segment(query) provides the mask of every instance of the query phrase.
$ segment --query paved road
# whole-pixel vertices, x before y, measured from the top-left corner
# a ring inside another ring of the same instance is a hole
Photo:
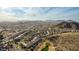
[[[7,38],[3,39],[4,41],[1,43],[5,43],[11,41],[20,39],[26,34],[30,32],[30,29],[34,27],[35,26],[30,26],[32,27],[28,27],[27,29],[15,34],[15,35],[12,36]]]
[[[40,41],[41,40],[43,39],[39,37],[34,37],[33,39],[26,44],[26,48],[28,48],[32,46],[36,43]]]

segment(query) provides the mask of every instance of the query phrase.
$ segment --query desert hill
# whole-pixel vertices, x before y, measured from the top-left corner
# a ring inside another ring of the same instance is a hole
[[[63,21],[54,26],[56,28],[65,29],[63,28],[72,29],[79,29],[79,23],[71,20],[67,21]]]

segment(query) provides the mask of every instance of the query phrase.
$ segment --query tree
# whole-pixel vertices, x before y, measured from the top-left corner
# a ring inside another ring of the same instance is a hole
[[[0,34],[0,44],[4,38],[3,35]]]

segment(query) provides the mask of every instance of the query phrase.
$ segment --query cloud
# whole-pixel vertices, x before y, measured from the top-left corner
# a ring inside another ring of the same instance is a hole
[[[8,15],[1,13],[0,14],[0,21],[9,21],[13,22],[18,20],[18,18],[13,16]]]
[[[13,20],[54,20],[54,19],[58,19],[61,20],[62,18],[63,20],[66,19],[67,20],[67,19],[71,19],[72,20],[73,19],[79,20],[78,16],[77,15],[79,15],[79,8],[78,7],[7,7],[6,9],[5,7],[0,8],[0,12],[1,14],[0,14],[0,19],[4,19],[5,20],[5,18],[7,19],[13,19]],[[4,17],[1,16],[4,15]],[[6,17],[4,18],[4,17]]]

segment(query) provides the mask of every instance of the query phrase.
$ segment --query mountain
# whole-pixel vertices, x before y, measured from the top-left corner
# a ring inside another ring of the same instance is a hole
[[[54,26],[55,28],[59,28],[64,29],[64,28],[71,29],[79,29],[79,23],[75,21],[69,20],[67,21],[63,21]]]

